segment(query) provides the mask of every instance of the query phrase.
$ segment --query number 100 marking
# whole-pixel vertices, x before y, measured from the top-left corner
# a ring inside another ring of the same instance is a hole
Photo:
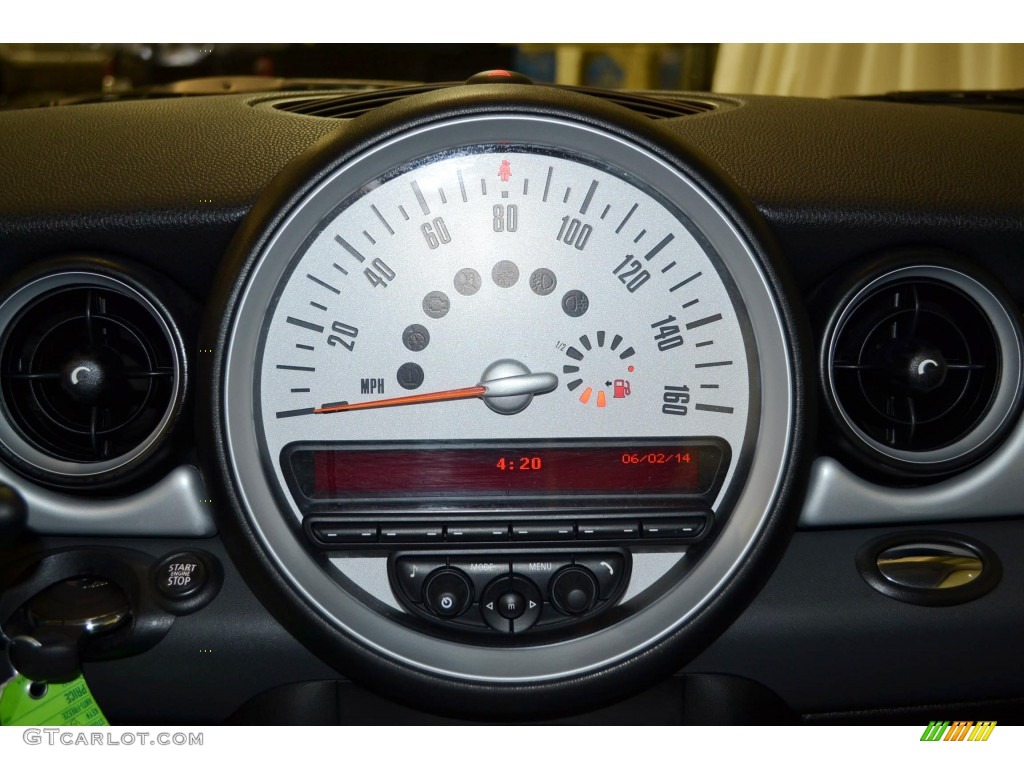
[[[572,246],[581,251],[583,250],[592,233],[593,229],[591,225],[582,223],[579,219],[564,216],[556,240],[560,241]]]

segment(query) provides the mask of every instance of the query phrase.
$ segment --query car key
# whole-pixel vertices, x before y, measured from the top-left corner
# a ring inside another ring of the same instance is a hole
[[[106,720],[95,701],[81,672],[81,648],[90,638],[116,629],[128,619],[130,612],[123,594],[119,588],[104,579],[78,578],[63,581],[38,594],[25,607],[31,631],[13,636],[8,645],[8,658],[17,675],[0,689],[0,725],[107,725]]]

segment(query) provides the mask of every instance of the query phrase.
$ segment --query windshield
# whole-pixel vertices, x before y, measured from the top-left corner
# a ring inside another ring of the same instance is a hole
[[[409,44],[175,43],[60,44],[0,43],[0,108],[20,108],[113,99],[381,85],[397,82],[461,81],[479,71],[497,68],[519,71],[534,81],[608,88],[828,97],[877,95],[895,92],[941,92],[937,100],[972,105],[1019,100],[1019,94],[1004,92],[1022,86],[1024,44],[833,43],[722,43]],[[964,91],[1002,91],[998,99],[964,97]],[[918,100],[936,100],[936,94],[929,93]]]

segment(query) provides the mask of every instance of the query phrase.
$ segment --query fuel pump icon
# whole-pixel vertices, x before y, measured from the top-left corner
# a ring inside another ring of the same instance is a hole
[[[622,379],[615,379],[613,386],[613,397],[620,399],[629,396],[631,392],[630,383],[628,380]]]

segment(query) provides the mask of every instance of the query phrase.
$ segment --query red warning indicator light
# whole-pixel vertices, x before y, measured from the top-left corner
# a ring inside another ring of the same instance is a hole
[[[466,80],[466,83],[470,85],[483,84],[483,85],[500,83],[501,84],[532,84],[532,80],[524,75],[513,71],[502,69],[485,70],[473,75]]]
[[[508,160],[502,160],[499,168],[498,175],[502,182],[507,182],[512,175],[510,164]]]

